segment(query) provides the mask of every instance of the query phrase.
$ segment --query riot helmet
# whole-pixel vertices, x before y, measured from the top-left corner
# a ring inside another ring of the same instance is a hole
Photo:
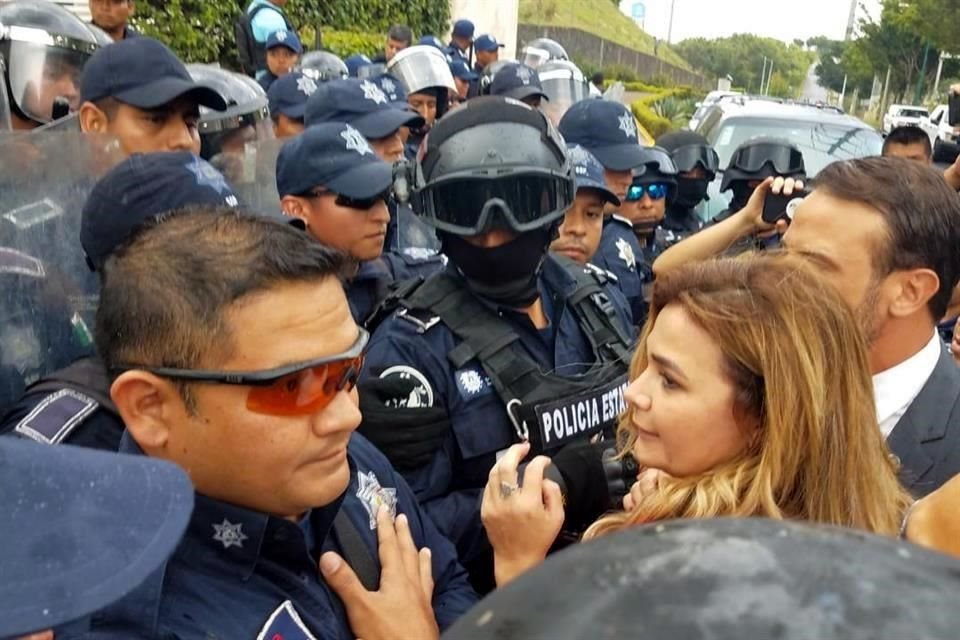
[[[537,70],[544,93],[548,96],[549,101],[541,107],[554,123],[558,124],[570,106],[590,96],[589,85],[581,70],[573,63],[567,60],[554,59],[542,64]]]
[[[416,45],[398,52],[388,64],[387,72],[401,82],[408,96],[419,93],[434,95],[437,101],[436,118],[438,121],[446,112],[449,102],[449,95],[458,93],[446,56],[436,48],[424,45]],[[426,126],[430,126],[429,121]]]
[[[708,186],[715,178],[719,170],[719,160],[716,152],[702,135],[689,131],[679,131],[665,134],[657,140],[657,145],[669,152],[678,171],[677,184],[676,204],[685,209],[691,209],[707,198]],[[694,172],[702,172],[702,176],[698,175],[688,175]]]
[[[318,82],[325,82],[330,80],[347,78],[350,74],[347,66],[343,60],[334,54],[326,51],[312,51],[304,54],[298,67],[301,72]]]
[[[368,65],[365,65],[359,68],[357,74],[357,78],[362,79],[368,79],[382,75],[386,72],[386,64],[377,62],[372,62]]]
[[[186,67],[194,80],[217,91],[228,104],[226,111],[217,111],[201,106],[199,128],[201,140],[201,157],[211,162],[226,172],[228,167],[213,161],[217,156],[227,153],[235,157],[242,156],[246,144],[274,137],[269,118],[268,98],[262,88],[251,78],[210,65],[192,64]]]
[[[724,191],[735,188],[736,184],[763,180],[769,177],[780,176],[801,179],[806,177],[803,155],[799,148],[787,140],[771,137],[757,137],[742,144],[732,153],[728,166],[724,171],[720,190]]]
[[[554,40],[549,38],[538,38],[525,45],[521,52],[520,61],[530,67],[536,69],[545,63],[552,60],[569,60],[569,57],[564,47]]]
[[[4,80],[9,98],[9,106],[13,114],[35,126],[45,124],[65,116],[80,108],[80,79],[83,66],[98,47],[98,42],[92,31],[81,20],[64,8],[45,0],[14,0],[0,5],[0,54],[4,68]]]
[[[542,263],[564,215],[575,199],[573,168],[567,156],[565,142],[545,114],[514,99],[490,96],[470,100],[437,124],[426,138],[416,166],[412,203],[415,211],[437,229],[444,251],[475,293],[498,304],[518,309],[533,303],[538,295],[537,280]],[[473,241],[476,236],[488,236],[497,231],[509,238],[498,246],[481,246]]]

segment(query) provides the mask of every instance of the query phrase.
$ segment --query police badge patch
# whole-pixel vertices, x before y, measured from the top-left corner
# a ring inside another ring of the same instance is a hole
[[[411,388],[408,397],[395,399],[389,404],[394,408],[408,408],[412,409],[433,407],[434,401],[434,392],[426,377],[419,371],[411,367],[403,365],[397,365],[384,370],[378,377],[382,380],[396,378],[410,384]]]
[[[376,475],[372,472],[358,472],[358,489],[356,494],[368,513],[370,529],[375,531],[377,524],[377,514],[382,505],[389,510],[391,518],[396,516],[397,497],[395,488],[386,488],[382,487]]]
[[[631,269],[635,268],[636,264],[636,258],[632,248],[627,241],[622,238],[618,238],[616,241],[616,246],[618,250],[618,257],[623,260],[627,267]]]
[[[456,385],[461,397],[465,402],[469,402],[477,398],[488,395],[493,392],[492,382],[483,370],[478,367],[470,367],[456,371],[454,374]]]
[[[256,640],[317,640],[303,622],[293,606],[291,601],[287,600],[278,607],[270,616],[258,635]]]

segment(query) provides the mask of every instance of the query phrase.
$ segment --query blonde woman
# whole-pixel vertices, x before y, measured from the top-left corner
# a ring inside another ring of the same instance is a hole
[[[620,423],[623,455],[633,455],[643,470],[626,501],[624,511],[603,516],[587,530],[585,540],[660,519],[730,516],[794,519],[856,528],[895,536],[911,498],[897,480],[896,469],[878,427],[865,345],[854,316],[838,295],[800,263],[783,255],[711,261],[684,266],[659,278],[654,289],[651,312],[631,367],[631,383],[625,395],[628,408]],[[529,447],[516,444],[493,469],[483,498],[482,517],[495,554],[498,585],[542,561],[564,522],[558,486],[542,477],[547,460],[539,457],[529,464],[520,488],[516,469]]]

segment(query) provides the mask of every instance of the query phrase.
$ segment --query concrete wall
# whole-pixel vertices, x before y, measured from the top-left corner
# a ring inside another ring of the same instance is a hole
[[[713,82],[701,75],[673,65],[658,58],[602,39],[594,35],[577,29],[546,26],[520,24],[518,28],[517,47],[522,47],[524,43],[540,37],[549,37],[561,43],[572,58],[602,67],[615,65],[632,67],[642,79],[649,79],[655,76],[666,76],[676,85],[688,85],[707,89],[711,89]]]
[[[515,59],[517,50],[517,37],[519,0],[450,0],[451,23],[458,19],[465,18],[471,20],[476,26],[476,35],[491,34],[500,42],[506,45],[501,52],[501,57],[505,59]]]

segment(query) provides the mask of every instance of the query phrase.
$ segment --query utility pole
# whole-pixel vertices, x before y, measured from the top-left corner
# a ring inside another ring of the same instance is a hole
[[[676,0],[671,0],[671,6],[669,22],[668,31],[668,35],[667,39],[668,45],[672,45],[672,32],[674,21],[675,8],[676,4]]]
[[[914,97],[914,104],[919,104],[922,98],[923,87],[927,66],[930,48],[930,44],[925,44],[923,58],[922,67],[919,75]]]
[[[849,41],[852,39],[855,26],[858,3],[858,0],[851,0],[847,26],[845,34],[845,40]]]
[[[888,69],[886,75],[882,96],[880,108],[880,113],[881,117],[886,111],[887,107],[888,92],[891,78],[892,65],[888,65]]]
[[[844,78],[838,106],[842,109],[844,109],[844,103],[845,93],[847,85],[848,76],[845,74]]]
[[[766,76],[767,70],[767,63],[768,59],[765,55],[763,58],[763,65],[760,82],[759,95],[764,95],[764,84]]]
[[[772,79],[773,69],[774,65],[774,61],[772,58],[770,61],[766,85],[766,93],[763,95],[769,95],[770,89],[770,83]]]

